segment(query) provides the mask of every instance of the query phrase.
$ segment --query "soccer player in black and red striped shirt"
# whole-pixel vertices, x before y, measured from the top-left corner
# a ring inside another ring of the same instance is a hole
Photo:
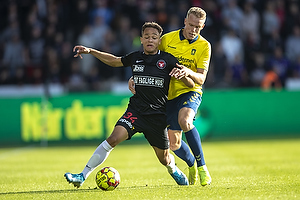
[[[174,67],[180,67],[176,58],[168,53],[158,50],[162,29],[157,23],[151,22],[146,22],[142,28],[141,42],[143,46],[143,51],[136,51],[122,57],[118,57],[111,54],[82,46],[75,46],[74,50],[77,54],[73,57],[78,57],[82,58],[82,54],[91,54],[107,65],[114,67],[131,67],[134,81],[135,81],[136,93],[130,99],[127,109],[124,114],[117,122],[110,136],[98,146],[81,173],[77,174],[65,173],[65,178],[76,187],[80,187],[85,180],[94,169],[104,162],[113,148],[120,143],[131,138],[136,132],[142,132],[149,143],[153,148],[159,160],[167,169],[170,174],[179,185],[188,185],[188,180],[184,173],[175,165],[174,156],[169,153],[169,143],[166,126],[166,105],[170,79],[169,74]],[[186,76],[181,79],[188,87],[194,87],[193,82]]]

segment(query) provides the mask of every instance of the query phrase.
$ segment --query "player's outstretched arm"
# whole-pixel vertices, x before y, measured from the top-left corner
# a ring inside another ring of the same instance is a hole
[[[123,64],[121,60],[121,57],[118,57],[114,55],[104,52],[99,51],[92,48],[89,48],[84,46],[78,45],[73,48],[73,52],[76,52],[76,56],[75,54],[74,57],[78,57],[78,55],[81,59],[83,58],[81,54],[91,54],[97,58],[104,63],[110,66],[114,67],[118,67],[123,66]]]

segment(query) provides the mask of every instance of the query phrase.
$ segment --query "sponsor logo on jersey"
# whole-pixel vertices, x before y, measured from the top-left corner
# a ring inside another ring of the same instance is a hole
[[[144,67],[146,66],[143,65],[133,65],[133,72],[143,72],[144,71]]]
[[[164,84],[164,80],[163,78],[147,76],[134,76],[134,81],[136,85],[149,86],[151,86],[163,88]]]
[[[192,59],[185,58],[181,56],[177,56],[179,57],[176,57],[179,62],[184,63],[194,63],[194,60]]]
[[[156,64],[156,66],[160,69],[164,69],[166,66],[166,62],[163,60],[158,60]]]

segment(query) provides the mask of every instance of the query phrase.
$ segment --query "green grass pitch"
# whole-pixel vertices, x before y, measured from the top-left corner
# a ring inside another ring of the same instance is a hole
[[[167,172],[166,168],[159,163],[151,147],[146,144],[124,145],[120,145],[113,150],[107,160],[90,175],[81,188],[76,189],[63,178],[65,172],[79,173],[82,169],[94,151],[97,145],[82,146],[48,147],[0,148],[0,199],[65,199],[135,199],[139,200],[144,199],[239,199],[300,199],[300,139],[280,140],[231,141],[223,142],[203,142],[206,163],[213,179],[210,186],[203,187],[199,184],[192,186],[178,186]],[[121,184],[113,191],[104,191],[96,189],[95,174],[103,166],[111,166],[117,169],[121,176]],[[178,167],[187,173],[186,165],[175,156]]]

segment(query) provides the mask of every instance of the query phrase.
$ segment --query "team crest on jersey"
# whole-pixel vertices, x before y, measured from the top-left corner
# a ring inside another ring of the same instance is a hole
[[[191,51],[191,55],[195,55],[196,49],[192,49]]]
[[[158,60],[156,64],[156,66],[160,69],[164,69],[166,66],[166,62],[163,60]]]

